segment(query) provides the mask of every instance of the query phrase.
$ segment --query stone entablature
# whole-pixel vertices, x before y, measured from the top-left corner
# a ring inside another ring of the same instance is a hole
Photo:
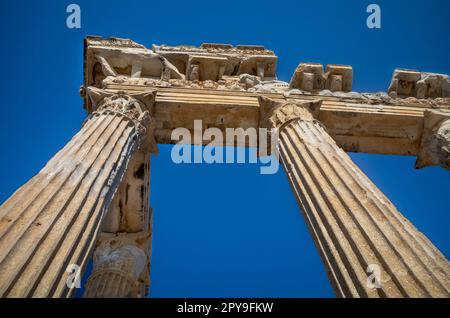
[[[257,76],[262,80],[276,80],[276,70],[277,56],[271,51],[266,49],[262,46],[242,45],[233,46],[228,44],[214,44],[204,43],[200,47],[186,46],[181,46],[153,45],[153,51],[163,56],[176,66],[180,71],[186,75],[186,79],[193,80],[221,80],[223,75],[228,76],[238,76],[244,74],[248,74]],[[208,72],[215,73],[208,76],[200,76],[200,78],[192,78],[190,75],[193,66],[198,67],[204,73]],[[216,63],[219,70],[214,72],[215,67],[210,67]]]
[[[85,84],[81,91],[84,97],[88,85],[114,92],[127,91],[133,92],[157,89],[154,135],[157,143],[170,143],[170,131],[178,126],[189,127],[193,124],[185,121],[195,118],[202,119],[207,126],[219,122],[225,127],[258,127],[258,95],[301,101],[305,99],[321,99],[323,103],[319,117],[337,143],[347,151],[409,155],[419,155],[424,122],[418,119],[423,117],[425,109],[437,109],[445,113],[450,112],[450,97],[445,97],[445,89],[438,90],[430,88],[428,82],[436,84],[435,78],[440,78],[443,86],[447,77],[435,74],[420,73],[413,79],[423,78],[427,86],[425,98],[417,98],[417,95],[398,94],[390,89],[390,93],[359,93],[352,91],[353,71],[351,66],[331,64],[324,67],[317,63],[301,63],[295,71],[290,83],[259,77],[257,63],[248,73],[242,73],[242,66],[255,58],[276,59],[275,53],[261,46],[232,46],[228,44],[203,44],[199,47],[182,45],[183,46],[153,45],[151,50],[130,40],[110,38],[106,39],[88,37],[85,44]],[[397,70],[393,77],[398,80],[397,88],[404,86],[402,73]],[[85,98],[85,105],[88,110],[92,108],[90,99]],[[185,106],[189,116],[177,110]],[[214,110],[209,106],[215,102]],[[420,86],[415,81],[413,87]],[[274,72],[270,77],[277,78]]]
[[[437,105],[449,105],[450,97],[448,90],[449,84],[447,75],[428,73],[406,70],[396,70],[388,92],[368,93],[353,92],[353,68],[347,65],[330,64],[324,69],[322,65],[317,63],[300,63],[295,71],[289,83],[276,79],[276,70],[277,56],[271,51],[261,46],[218,44],[205,43],[198,47],[183,45],[179,46],[153,45],[151,50],[128,39],[87,37],[85,41],[84,87],[80,90],[83,96],[87,86],[102,88],[110,86],[155,87],[166,87],[248,92],[264,94],[275,93],[287,96],[295,94],[308,95],[331,96],[340,99],[356,99],[359,103],[370,104],[399,105],[422,104],[426,107]],[[90,101],[86,99],[86,108],[90,110]]]

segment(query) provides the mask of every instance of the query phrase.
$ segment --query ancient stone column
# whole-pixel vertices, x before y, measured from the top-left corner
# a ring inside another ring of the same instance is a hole
[[[84,298],[123,298],[127,297],[131,298],[144,297],[147,295],[148,283],[148,277],[144,277],[149,274],[149,249],[148,247],[151,242],[151,233],[148,231],[148,237],[135,235],[135,236],[125,233],[120,233],[116,235],[106,236],[100,238],[94,254],[94,269],[85,288]]]
[[[352,161],[350,157],[338,146],[316,118],[320,105],[320,101],[309,101],[304,103],[280,102],[260,97],[262,127],[279,128],[279,156],[325,266],[335,292],[338,297],[450,297],[450,268],[447,260],[430,241],[411,224]]]
[[[150,152],[141,150],[135,153],[128,167],[122,182],[110,206],[109,211],[102,225],[102,232],[97,242],[93,259],[93,270],[85,287],[84,297],[92,298],[131,297],[147,297],[150,281],[150,267],[152,232],[152,210],[149,206],[150,170]]]
[[[94,109],[80,130],[65,147],[56,154],[38,174],[14,193],[0,208],[0,297],[62,297],[71,295],[76,285],[66,284],[68,277],[67,266],[75,266],[83,269],[94,245],[101,222],[126,170],[130,157],[148,139],[147,128],[154,101],[154,92],[149,92],[131,96],[124,93],[110,93],[92,87],[89,91]]]
[[[418,169],[430,166],[439,165],[443,168],[450,169],[450,112],[443,113],[445,112],[434,110],[425,110],[424,115],[424,130],[423,130],[420,148],[416,163],[416,168]]]

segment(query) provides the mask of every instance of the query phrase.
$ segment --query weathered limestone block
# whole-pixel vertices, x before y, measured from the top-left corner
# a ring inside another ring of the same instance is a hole
[[[348,92],[352,91],[353,71],[353,67],[346,65],[327,65],[326,70],[326,75],[325,75],[327,79],[325,84],[325,88],[333,92],[338,91]]]
[[[420,72],[416,70],[400,69],[395,69],[388,92],[391,96],[404,98],[407,97],[415,97],[419,99],[429,98],[450,97],[450,79],[448,75],[442,74]]]
[[[224,73],[226,65],[227,59],[223,57],[200,56],[194,55],[189,56],[189,57],[187,66],[189,70],[189,80],[194,80],[205,81],[209,80],[216,81],[221,80]]]
[[[103,38],[88,36],[85,40],[85,46],[84,83],[85,87],[93,86],[99,88],[103,88],[102,84],[105,79],[109,77],[113,77],[142,78],[150,80],[162,80],[167,81],[171,79],[176,79],[185,80],[185,75],[179,72],[176,66],[164,57],[141,45],[127,39],[111,38]],[[86,109],[90,112],[90,104],[88,100]]]
[[[349,92],[352,90],[353,70],[351,66],[345,65],[335,65],[331,64],[326,66],[326,72],[324,73],[322,64],[316,63],[301,63],[296,69],[290,81],[290,88],[311,92],[327,89],[333,92],[341,91],[345,92]]]
[[[141,298],[146,296],[149,284],[149,261],[150,250],[151,234],[139,237],[139,234],[120,233],[113,235],[102,235],[98,240],[93,259],[94,269],[86,285],[84,298]]]
[[[245,74],[249,74],[254,75],[259,77],[263,80],[276,80],[276,70],[277,56],[250,56],[248,57],[244,57],[241,61],[237,70],[237,75]]]
[[[75,286],[68,286],[66,269],[68,265],[75,264],[83,269],[93,246],[100,226],[110,203],[121,181],[131,157],[136,150],[148,143],[148,125],[152,112],[155,96],[153,91],[132,95],[121,93],[114,94],[95,89],[88,89],[95,107],[81,129],[64,148],[57,153],[38,174],[14,193],[0,208],[0,297],[66,297],[73,293]]]
[[[438,165],[446,169],[450,169],[450,112],[445,113],[441,111],[433,110],[425,110],[424,117],[424,128],[419,152],[416,163],[416,168],[418,169],[430,166]]]
[[[290,83],[290,87],[300,89],[306,91],[321,90],[325,88],[325,79],[323,71],[323,65],[318,63],[300,63],[296,69],[291,79]]]
[[[305,72],[301,74],[302,80],[301,89],[307,91],[313,91],[314,89],[314,85],[317,74],[316,76],[314,73]]]
[[[450,79],[448,75],[442,74],[426,73],[422,73],[422,77],[420,81],[416,83],[416,98],[431,98],[446,97],[450,97]],[[422,87],[423,92],[421,97],[419,92],[417,87]]]
[[[262,79],[265,78],[265,67],[267,63],[261,61],[257,61],[259,62],[256,62],[256,69],[257,67],[256,75],[260,78]]]
[[[189,77],[188,75],[189,80],[194,81],[199,81],[200,77],[200,73],[199,68],[200,70],[200,65],[198,64],[191,64],[189,68]]]
[[[200,48],[206,49],[219,50],[228,50],[233,48],[233,45],[229,44],[219,43],[202,43],[200,46]]]
[[[420,72],[414,70],[400,69],[396,69],[393,76],[388,92],[390,94],[395,91],[395,97],[400,96],[415,96],[415,86],[416,82],[420,80],[421,76]]]
[[[101,66],[101,72],[98,72],[99,68],[97,68],[95,63],[92,73],[93,84],[97,83],[101,83],[101,79],[110,76],[115,76],[119,75],[133,77],[140,77],[152,79],[161,79],[165,77],[168,79],[184,79],[184,75],[178,72],[177,68],[173,65],[165,58],[146,49],[119,49],[96,48],[91,50],[93,57]]]
[[[343,78],[342,75],[332,75],[326,80],[329,82],[328,87],[329,85],[329,90],[333,92],[338,91],[342,91],[343,82]]]
[[[219,70],[213,65],[212,75],[205,76],[205,80],[212,80],[217,81],[221,80],[222,76],[216,76],[216,72],[225,76],[238,76],[242,74],[248,74],[260,77],[261,80],[276,80],[276,68],[277,58],[273,52],[264,48],[263,46],[247,45],[238,45],[235,47],[228,44],[222,44],[204,43],[199,47],[183,45],[179,46],[153,45],[153,51],[158,54],[166,58],[171,64],[175,65],[180,73],[185,74],[189,80],[190,64],[189,60],[195,57],[194,59],[205,58],[205,62],[217,60],[220,65]],[[208,72],[211,67],[203,66],[199,62],[201,72]],[[200,75],[200,82],[204,76]]]
[[[239,76],[239,82],[243,84],[244,84],[246,89],[252,88],[257,85],[259,85],[261,84],[260,77],[252,75],[247,74],[243,74]]]
[[[248,89],[248,91],[253,91],[253,90],[260,93],[278,93],[282,92],[284,94],[289,94],[289,83],[282,81],[275,80],[273,81],[265,81],[258,84],[253,88]]]
[[[429,240],[412,225],[354,163],[351,159],[334,141],[316,118],[320,102],[310,101],[296,103],[289,101],[279,102],[260,96],[261,127],[279,127],[280,159],[324,263],[336,295],[340,297],[450,297],[450,266],[448,261]]]

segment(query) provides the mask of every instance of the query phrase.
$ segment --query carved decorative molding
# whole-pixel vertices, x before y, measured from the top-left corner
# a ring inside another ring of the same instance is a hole
[[[320,100],[299,101],[287,100],[276,100],[263,96],[259,96],[258,99],[260,106],[260,116],[259,127],[268,129],[267,134],[267,140],[258,139],[258,152],[260,156],[264,156],[274,154],[278,156],[277,142],[279,132],[290,123],[296,120],[299,120],[312,122],[322,126],[320,122],[314,119],[318,117],[319,112],[322,101]]]
[[[104,236],[99,238],[93,258],[94,267],[93,272],[88,281],[84,297],[90,298],[91,297],[145,297],[149,282],[149,243],[151,240],[151,234],[147,235],[145,239],[138,239],[138,235],[120,234],[112,236]]]
[[[97,36],[87,36],[85,40],[85,45],[88,46],[99,46],[106,47],[129,48],[144,48],[146,47],[129,39],[126,39],[113,37],[105,38]]]

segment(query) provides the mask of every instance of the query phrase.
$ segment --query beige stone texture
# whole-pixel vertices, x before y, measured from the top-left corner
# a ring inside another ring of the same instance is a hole
[[[416,70],[400,69],[395,69],[390,85],[387,92],[392,96],[404,98],[411,97],[415,97],[419,99],[444,97],[445,98],[450,97],[450,79],[448,75],[434,73],[420,72]]]
[[[85,287],[85,292],[83,297],[88,298],[142,298],[147,296],[148,292],[150,271],[149,273],[151,246],[151,235],[149,231],[145,233],[132,233],[102,234],[97,241],[97,245],[93,257],[94,268]]]
[[[301,63],[296,69],[291,79],[290,84],[290,88],[297,88],[301,90],[308,91],[317,91],[325,89],[325,80],[323,69],[323,65],[318,63]]]
[[[88,117],[80,130],[66,146],[52,158],[42,170],[0,206],[0,297],[71,297],[76,287],[67,285],[68,278],[67,265],[78,264],[82,273],[89,258],[93,255],[94,268],[85,290],[85,297],[146,297],[149,288],[152,233],[152,210],[149,206],[150,155],[157,153],[157,143],[176,143],[171,138],[172,129],[183,127],[193,132],[195,120],[202,120],[203,128],[214,127],[224,132],[228,128],[247,128],[275,127],[279,129],[280,159],[321,256],[337,296],[342,297],[449,297],[449,262],[394,206],[351,160],[345,151],[397,155],[417,156],[416,168],[440,165],[449,170],[450,83],[447,75],[400,69],[395,71],[387,93],[360,93],[352,91],[353,69],[344,65],[327,65],[325,73],[321,64],[304,62],[298,66],[289,83],[276,79],[277,55],[262,46],[203,43],[200,47],[153,45],[151,49],[127,39],[88,36],[84,43],[84,79],[80,91]],[[379,286],[373,286],[373,276],[380,273]],[[258,146],[244,141],[242,146]],[[260,152],[265,142],[259,139]]]
[[[450,169],[450,113],[445,113],[435,110],[426,110],[424,117],[424,128],[421,142],[420,149],[416,163],[416,168],[421,168],[429,166],[439,165],[446,169]]]
[[[279,127],[280,149],[280,159],[321,256],[337,296],[344,297],[450,297],[450,266],[447,260],[430,241],[409,222],[352,161],[350,157],[339,147],[327,132],[324,126],[316,119],[319,103],[311,103],[277,102],[261,96],[262,127]],[[372,281],[372,270],[376,276]]]
[[[64,148],[58,152],[38,174],[14,193],[0,208],[0,296],[5,297],[65,297],[73,294],[74,286],[67,286],[68,274],[65,269],[70,263],[84,268],[94,245],[96,237],[109,205],[123,177],[132,154],[140,147],[144,147],[154,99],[154,92],[132,96],[123,94],[112,94],[94,89],[91,95],[95,103],[95,109],[87,119],[82,128]]]
[[[346,65],[333,65],[331,64],[326,66],[326,77],[327,79],[325,84],[325,88],[334,91],[341,91],[348,92],[352,91],[353,73],[353,67]]]
[[[308,92],[317,92],[323,90],[328,90],[332,92],[349,92],[352,90],[353,70],[351,66],[345,65],[335,65],[333,64],[327,65],[325,72],[324,72],[322,64],[316,63],[300,63],[296,69],[291,79],[290,84],[290,89],[297,89]]]

